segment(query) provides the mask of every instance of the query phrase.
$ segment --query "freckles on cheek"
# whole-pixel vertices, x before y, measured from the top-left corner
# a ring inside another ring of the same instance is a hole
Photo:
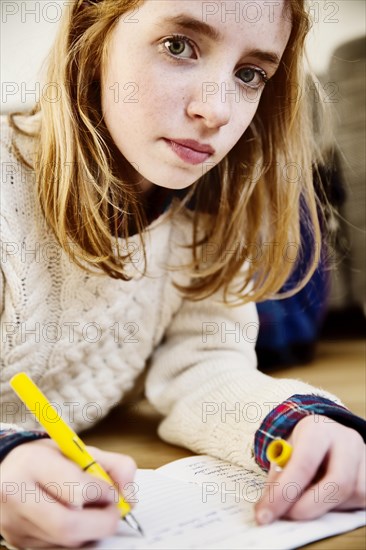
[[[145,111],[149,111],[156,116],[158,120],[167,116],[169,116],[181,109],[184,104],[182,98],[181,91],[174,92],[172,89],[167,89],[161,85],[157,86],[146,86],[146,85],[141,88],[144,92],[139,94],[140,100],[140,108]]]
[[[140,94],[149,97],[159,100],[159,98],[162,103],[167,102],[171,103],[173,101],[180,102],[184,94],[183,87],[184,89],[184,81],[180,78],[173,74],[171,70],[167,70],[163,64],[160,63],[154,64],[152,60],[151,62],[139,67],[134,73],[140,89]]]
[[[143,93],[138,94],[139,101],[134,106],[134,111],[138,119],[143,121],[144,120],[147,122],[156,124],[165,116],[166,112],[170,110],[166,102],[160,93],[155,90],[151,89],[150,91],[143,88]]]

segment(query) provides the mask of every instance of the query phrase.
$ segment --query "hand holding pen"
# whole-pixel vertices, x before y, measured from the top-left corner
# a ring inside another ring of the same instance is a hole
[[[136,465],[130,457],[89,447],[85,448],[84,456],[92,456],[110,480],[95,477],[96,473],[92,476],[81,468],[75,460],[71,460],[61,453],[59,445],[47,438],[21,444],[9,452],[1,464],[2,494],[2,512],[0,520],[0,531],[7,542],[17,547],[78,546],[115,534],[122,514],[130,513],[130,505],[126,502],[122,503],[116,487],[122,488],[133,481]],[[55,423],[55,417],[47,407],[47,417]],[[35,412],[38,407],[31,407]]]
[[[299,421],[287,441],[274,439],[267,449],[267,457],[271,463],[266,487],[260,500],[255,507],[256,517],[259,524],[266,524],[280,518],[298,520],[314,519],[332,510],[346,510],[366,508],[366,447],[360,434],[355,430],[335,422],[324,416],[316,417],[310,415]]]

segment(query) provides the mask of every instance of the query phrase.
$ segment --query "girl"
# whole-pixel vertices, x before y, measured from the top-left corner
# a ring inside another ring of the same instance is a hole
[[[256,470],[269,470],[264,451],[272,437],[285,437],[294,443],[294,454],[283,473],[269,472],[269,480],[278,482],[273,493],[263,495],[255,510],[260,524],[282,517],[307,520],[332,509],[345,510],[365,506],[365,447],[361,435],[364,421],[343,407],[335,396],[297,380],[276,380],[257,371],[254,350],[257,328],[255,302],[275,296],[292,271],[293,263],[284,260],[283,250],[289,243],[300,250],[299,223],[301,207],[307,214],[314,255],[297,288],[303,287],[315,268],[320,237],[312,179],[313,154],[310,123],[304,94],[297,93],[303,84],[302,50],[309,23],[303,0],[264,2],[248,3],[189,0],[80,0],[69,3],[48,63],[48,73],[41,100],[29,115],[3,117],[2,247],[2,347],[2,499],[1,532],[6,541],[17,546],[76,546],[114,533],[119,517],[109,488],[101,480],[99,501],[86,503],[84,487],[92,479],[67,460],[41,432],[11,391],[8,381],[16,372],[26,370],[76,430],[88,428],[119,402],[146,368],[145,395],[164,417],[158,432],[164,440]],[[96,450],[92,452],[121,488],[134,477],[135,464],[131,458]],[[295,502],[286,500],[282,488],[289,481],[302,487]],[[312,483],[319,468],[323,468],[318,502],[313,501]],[[328,481],[338,486],[336,502],[323,499]]]

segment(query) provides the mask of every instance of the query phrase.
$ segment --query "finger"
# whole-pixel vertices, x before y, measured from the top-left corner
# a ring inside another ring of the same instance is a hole
[[[110,504],[102,508],[87,508],[79,510],[69,508],[56,500],[42,499],[24,508],[21,520],[21,526],[17,525],[17,529],[14,534],[14,523],[11,519],[9,532],[5,528],[3,535],[13,546],[25,547],[28,540],[37,541],[36,547],[53,547],[55,543],[65,546],[74,546],[78,543],[84,543],[90,540],[94,540],[114,533],[120,520],[120,513],[115,504]],[[88,521],[94,522],[88,529]],[[89,513],[80,516],[84,511]]]
[[[337,510],[341,510],[366,509],[366,447],[364,444],[361,454],[361,458],[358,470],[355,489],[352,495],[336,508]]]
[[[314,484],[307,489],[301,497],[291,508],[286,516],[291,519],[309,520],[319,517],[332,509],[338,509],[355,494],[357,482],[357,476],[360,462],[360,458],[357,454],[353,452],[353,446],[344,445],[343,442],[339,442],[335,441],[331,447],[329,454],[329,459],[326,472],[324,476],[318,483]],[[349,464],[346,469],[345,464]]]
[[[64,507],[64,513],[61,517],[57,515],[53,518],[52,533],[56,533],[56,537],[63,546],[71,547],[80,546],[92,541],[96,541],[113,535],[117,530],[121,520],[120,513],[115,504],[111,504],[103,508],[85,508],[82,510],[71,510]]]
[[[86,505],[101,505],[109,503],[116,502],[115,490],[105,481],[91,476],[86,472],[82,472],[81,468],[61,455],[56,457],[51,467],[46,471],[38,473],[38,489],[39,495],[38,499],[41,499],[47,503],[58,501],[75,508],[81,508]]]
[[[135,461],[130,456],[112,452],[103,451],[94,447],[88,447],[90,452],[106,471],[113,481],[119,493],[123,495],[128,500],[129,495],[133,494],[133,482],[137,467]]]
[[[276,464],[270,462],[270,467],[268,473],[268,475],[263,487],[262,492],[260,499],[256,502],[255,506],[255,510],[256,518],[259,524],[269,523],[273,519],[269,508],[267,503],[273,501],[273,490],[275,486],[279,485],[278,479],[282,468],[278,468]]]
[[[39,516],[39,508],[37,505],[37,514],[35,509],[33,515],[32,512],[29,508],[23,510],[23,514],[17,517],[17,510],[13,510],[10,514],[10,521],[7,521],[8,518],[3,518],[1,530],[3,537],[7,543],[16,548],[47,548],[54,547],[55,540],[50,534],[48,529],[46,529],[47,523],[44,518]],[[37,517],[35,521],[31,519],[33,516]]]
[[[80,466],[65,457],[54,443],[55,442],[44,440],[42,451],[47,453],[45,462],[48,467],[41,470],[34,468],[33,476],[39,484],[42,498],[49,502],[53,499],[74,507],[79,508],[85,505],[89,505],[104,504],[118,501],[115,491],[106,481],[95,478],[82,470]]]
[[[17,548],[25,548],[36,547],[34,548],[48,547],[52,546],[51,541],[47,541],[36,526],[26,518],[22,516],[21,521],[17,521],[15,529],[14,518],[15,513],[13,513],[10,521],[2,521],[1,533],[3,538],[8,544]]]
[[[40,540],[37,538],[33,538],[27,535],[22,536],[18,533],[14,533],[8,534],[3,531],[2,536],[7,544],[12,546],[16,548],[49,548],[53,546],[52,541]]]
[[[325,459],[328,451],[329,444],[326,438],[317,438],[314,442],[314,446],[310,448],[305,438],[298,441],[286,466],[281,472],[278,472],[272,467],[267,483],[265,484],[266,488],[262,497],[255,507],[257,520],[259,524],[269,523],[287,513],[301,497],[306,489],[314,478],[320,466]]]
[[[110,536],[116,532],[120,519],[120,512],[114,504],[109,504],[102,508],[85,508],[80,510],[68,508],[60,502],[47,503],[41,502],[36,506],[27,510],[28,519],[33,525],[33,530],[29,531],[32,537],[42,541],[46,541],[52,546],[59,545],[69,547],[79,546],[93,540],[98,540],[104,537]]]
[[[353,510],[359,508],[366,508],[366,447],[362,440],[360,442],[361,448],[361,452],[358,453],[356,449],[354,453],[356,456],[360,456],[360,461],[357,474],[356,481],[356,485],[352,494],[349,498],[344,500],[336,509],[339,510]]]

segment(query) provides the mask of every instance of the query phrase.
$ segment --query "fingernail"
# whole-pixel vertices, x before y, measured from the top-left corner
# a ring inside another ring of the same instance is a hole
[[[83,496],[82,492],[80,488],[75,488],[72,497],[70,504],[71,507],[77,510],[81,510],[83,508],[84,502]]]
[[[69,506],[73,509],[77,511],[79,511],[83,509],[83,505],[81,504],[70,504]]]
[[[273,515],[271,511],[268,509],[262,509],[258,511],[257,515],[257,519],[258,523],[262,524],[266,524],[271,523],[273,519]]]

